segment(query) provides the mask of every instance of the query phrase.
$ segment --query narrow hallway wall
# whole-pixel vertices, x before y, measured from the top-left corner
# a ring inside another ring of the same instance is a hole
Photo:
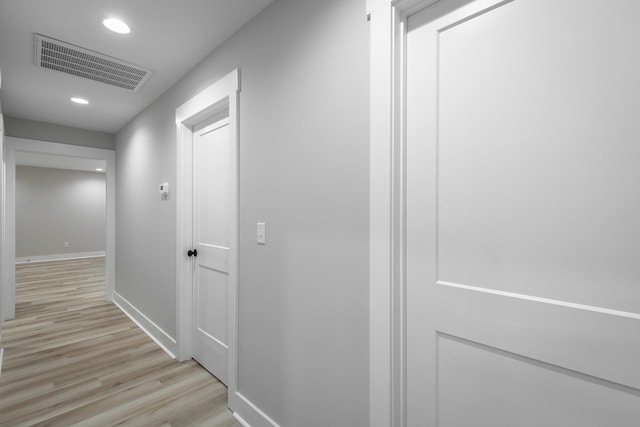
[[[104,252],[106,243],[106,201],[105,176],[101,173],[23,166],[16,166],[16,259],[64,256],[68,254],[95,252]],[[68,242],[67,248],[63,242]]]
[[[171,337],[176,334],[176,199],[161,201],[157,189],[161,182],[176,183],[176,140],[175,109],[237,67],[241,76],[240,110],[239,351],[239,392],[283,427],[368,426],[368,348],[369,104],[369,32],[363,0],[276,0],[116,135],[117,189],[117,291]],[[267,222],[267,245],[256,245],[256,222]]]

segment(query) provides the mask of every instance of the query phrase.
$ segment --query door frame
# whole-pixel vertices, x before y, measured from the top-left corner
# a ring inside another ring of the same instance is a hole
[[[405,274],[406,242],[405,217],[406,213],[405,122],[406,111],[405,94],[407,18],[418,11],[434,4],[441,0],[367,0],[366,12],[370,25],[370,255],[369,283],[370,301],[369,331],[370,369],[369,419],[371,427],[406,427],[406,283]],[[473,0],[453,0],[462,3],[468,3]]]
[[[5,284],[8,283],[6,279],[7,264],[5,257],[6,215],[6,167],[4,157],[4,118],[2,114],[0,114],[0,333],[2,323],[6,318],[6,310],[5,308],[7,299],[6,295]],[[0,347],[0,358],[2,351]]]
[[[480,0],[367,0],[367,15],[370,22],[370,175],[370,401],[370,427],[406,427],[406,311],[406,293],[405,270],[406,241],[405,218],[406,208],[405,131],[406,57],[407,17],[436,3],[450,3],[457,7]],[[597,312],[605,309],[583,305],[581,308]],[[558,301],[531,297],[536,300],[553,304]],[[612,313],[622,317],[633,317],[624,312]]]
[[[231,192],[233,210],[232,215],[232,226],[230,231],[229,272],[228,319],[228,390],[230,396],[237,391],[238,289],[238,180],[238,159],[239,139],[238,125],[239,69],[235,69],[212,85],[193,97],[176,109],[175,119],[177,134],[177,164],[176,187],[177,226],[176,233],[176,268],[177,360],[184,361],[192,358],[192,329],[193,271],[192,264],[186,254],[187,250],[191,249],[192,242],[193,196],[193,155],[194,126],[227,110],[229,119],[230,138],[235,147],[232,151],[235,155],[235,187]]]
[[[106,301],[112,301],[115,287],[115,152],[111,150],[12,137],[4,137],[4,185],[3,192],[4,200],[2,216],[4,220],[4,232],[1,239],[2,252],[3,256],[2,275],[0,279],[0,295],[2,299],[2,321],[13,319],[15,315],[15,204],[15,186],[16,152],[25,152],[100,160],[105,161],[106,167],[106,208],[105,289]]]

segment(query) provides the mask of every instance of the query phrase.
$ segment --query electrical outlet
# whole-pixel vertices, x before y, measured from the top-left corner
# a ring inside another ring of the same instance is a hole
[[[68,241],[64,241],[64,248],[68,248],[69,247],[69,243]]]

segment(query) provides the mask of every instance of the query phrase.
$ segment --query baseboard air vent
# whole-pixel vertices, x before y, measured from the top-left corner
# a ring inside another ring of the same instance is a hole
[[[152,71],[131,63],[39,34],[35,34],[35,61],[37,67],[53,70],[92,80],[136,92],[152,75]]]

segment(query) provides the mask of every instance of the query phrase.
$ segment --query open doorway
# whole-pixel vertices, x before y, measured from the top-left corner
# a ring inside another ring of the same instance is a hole
[[[115,153],[109,150],[8,137],[5,141],[4,157],[6,176],[5,194],[6,198],[4,216],[6,233],[2,236],[3,258],[2,279],[0,283],[0,292],[2,304],[2,317],[0,321],[8,320],[15,317],[15,264],[17,260],[16,249],[16,166],[27,161],[51,162],[76,166],[83,165],[84,168],[103,169],[106,191],[105,205],[104,240],[105,266],[105,294],[107,300],[111,300],[114,289],[115,263]],[[65,240],[62,240],[62,250],[74,248],[64,248]],[[74,254],[70,250],[66,253]]]
[[[105,256],[106,240],[106,179],[104,172],[106,166],[104,161],[89,159],[71,165],[67,165],[67,157],[26,153],[19,152],[16,156],[16,186],[15,197],[16,219],[16,264],[24,263]]]

